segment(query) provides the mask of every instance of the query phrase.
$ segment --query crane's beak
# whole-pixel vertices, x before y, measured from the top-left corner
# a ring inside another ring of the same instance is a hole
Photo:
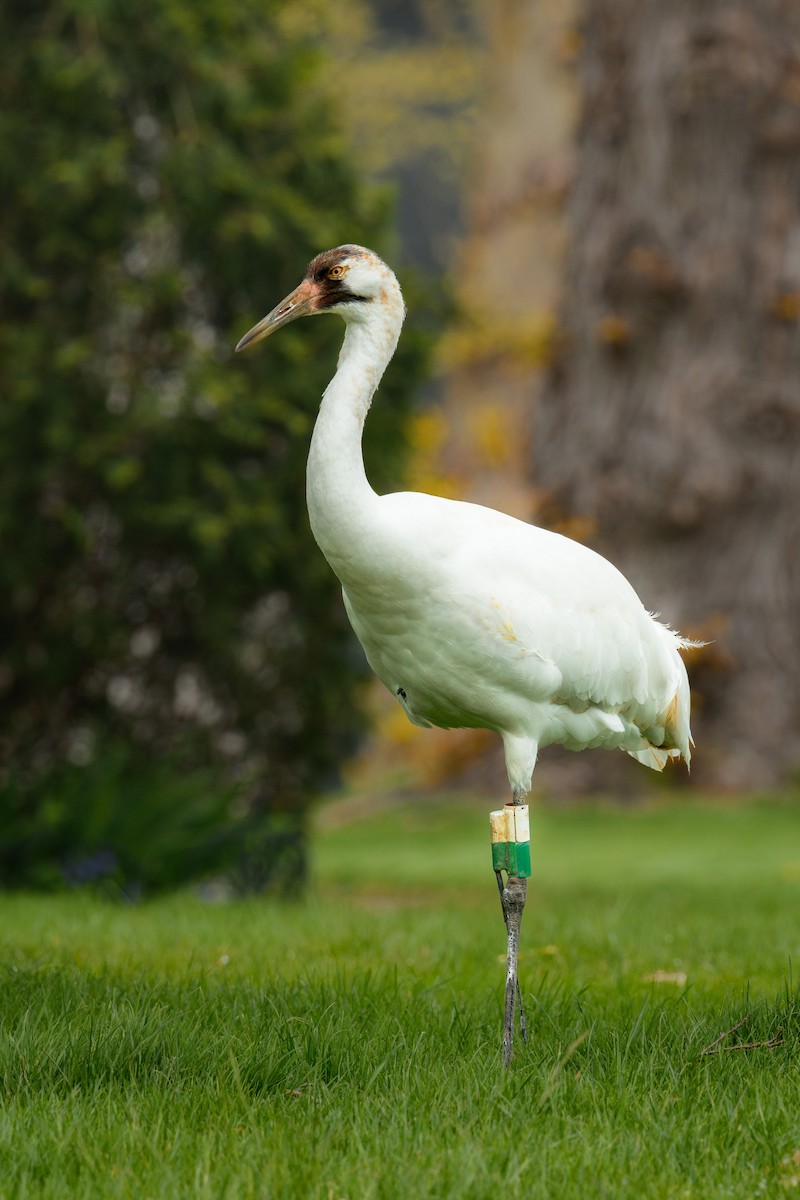
[[[237,353],[265,338],[279,328],[300,317],[312,314],[318,310],[319,285],[310,279],[304,279],[296,289],[244,335],[235,347]]]

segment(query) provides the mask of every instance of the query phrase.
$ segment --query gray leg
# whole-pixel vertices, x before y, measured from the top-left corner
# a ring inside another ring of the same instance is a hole
[[[520,988],[518,979],[517,978],[516,989],[516,1000],[519,1014],[520,1030],[523,1042],[527,1042],[527,1031]],[[506,903],[504,899],[504,887],[501,870],[495,871],[504,919],[508,930],[508,920],[506,908]],[[513,1034],[513,1011],[511,1021]]]
[[[514,876],[509,876],[501,894],[504,916],[507,928],[507,967],[505,997],[503,1039],[503,1062],[507,1068],[511,1058],[513,1043],[515,1002],[519,994],[518,971],[518,949],[520,929],[526,896],[527,880]],[[524,1038],[526,1035],[520,995],[521,1030]]]

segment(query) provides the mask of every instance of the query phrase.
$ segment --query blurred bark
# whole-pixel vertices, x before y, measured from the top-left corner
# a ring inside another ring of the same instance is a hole
[[[562,349],[537,412],[534,478],[542,490],[540,519],[553,525],[586,518],[595,544],[628,575],[647,604],[684,632],[714,639],[689,665],[696,702],[697,780],[727,787],[769,785],[800,762],[800,7],[795,0],[704,0],[587,0],[581,70],[583,109],[569,215],[572,239],[566,265]]]

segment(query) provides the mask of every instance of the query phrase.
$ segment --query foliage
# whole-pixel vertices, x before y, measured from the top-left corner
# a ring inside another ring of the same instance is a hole
[[[3,798],[4,830],[0,853],[0,876],[7,887],[27,886],[49,890],[66,886],[87,888],[109,898],[138,899],[141,895],[179,884],[182,880],[233,868],[246,849],[249,821],[234,816],[233,789],[224,787],[210,770],[177,771],[175,762],[143,761],[130,746],[120,743],[106,749],[90,770],[69,762],[49,773],[44,786],[32,796],[30,786],[19,786],[13,773],[6,785]]]
[[[214,907],[178,895],[133,908],[104,906],[80,896],[0,898],[6,948],[1,970],[0,1165],[5,1195],[50,1198],[277,1196],[307,1200],[424,1198],[639,1197],[741,1197],[790,1193],[800,1157],[799,995],[786,973],[788,954],[796,955],[797,809],[792,800],[731,808],[699,803],[647,808],[544,810],[536,818],[537,863],[523,929],[522,980],[531,1037],[505,1074],[499,1052],[505,933],[488,854],[485,803],[430,806],[434,853],[418,857],[420,816],[413,806],[355,821],[352,806],[332,810],[318,839],[319,889],[304,906],[252,900]],[[704,1053],[727,1030],[720,1053]],[[388,885],[384,867],[402,858]],[[674,979],[647,979],[660,967]]]
[[[360,673],[333,579],[310,537],[303,501],[304,457],[316,402],[330,374],[338,329],[288,330],[265,353],[234,361],[231,348],[243,331],[287,292],[315,251],[347,240],[381,244],[387,204],[360,184],[337,127],[334,98],[318,85],[324,58],[286,19],[293,1],[148,0],[132,8],[107,0],[6,5],[2,14],[0,178],[4,200],[0,286],[0,605],[2,609],[0,771],[14,779],[13,795],[46,805],[49,778],[67,762],[89,769],[110,744],[126,743],[132,772],[148,761],[177,755],[192,770],[212,766],[249,788],[250,799],[262,810],[297,806],[328,775],[357,724],[352,692]],[[409,338],[387,390],[391,403],[377,408],[369,433],[385,472],[396,470],[398,432],[409,391],[421,371],[420,345]]]

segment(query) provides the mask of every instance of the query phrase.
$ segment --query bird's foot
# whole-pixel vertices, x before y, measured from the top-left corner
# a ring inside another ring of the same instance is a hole
[[[527,1035],[518,980],[518,955],[519,937],[527,890],[527,879],[509,875],[501,892],[501,899],[507,931],[507,966],[505,996],[503,1037],[502,1041],[504,1066],[509,1067],[513,1046],[515,1003],[519,1000],[520,1027],[523,1040],[527,1040]]]

